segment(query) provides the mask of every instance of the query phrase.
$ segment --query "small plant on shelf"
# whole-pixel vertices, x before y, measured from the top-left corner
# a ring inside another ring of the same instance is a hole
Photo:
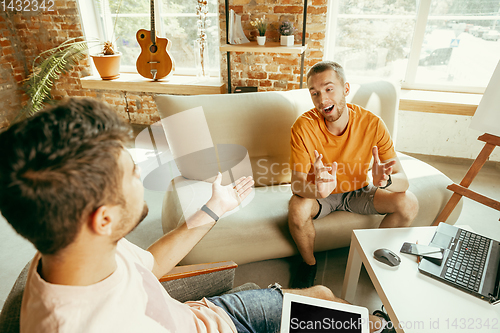
[[[293,34],[294,32],[294,30],[293,23],[288,21],[284,21],[280,23],[279,30],[280,35],[289,36]]]
[[[101,52],[97,54],[91,54],[94,64],[102,79],[114,79],[119,77],[120,59],[121,53],[115,50],[114,41],[111,41],[114,37],[115,32],[118,19],[118,14],[123,0],[120,0],[117,7],[115,17],[113,28],[112,32],[110,36],[110,40],[104,42]]]
[[[258,18],[254,20],[249,23],[258,30],[259,34],[259,36],[265,36],[265,35],[267,28],[267,21],[264,19],[266,18]]]
[[[293,23],[289,21],[282,21],[279,26],[278,30],[281,36],[280,37],[280,44],[284,46],[293,46],[294,44],[294,35],[293,37],[294,30]]]

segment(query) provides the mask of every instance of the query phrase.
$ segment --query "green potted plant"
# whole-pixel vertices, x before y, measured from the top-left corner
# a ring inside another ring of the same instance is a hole
[[[257,29],[259,34],[257,37],[257,41],[258,45],[264,45],[266,40],[266,36],[265,35],[267,28],[267,21],[263,18],[258,18],[250,22],[251,25]]]
[[[294,44],[294,36],[293,34],[294,30],[293,23],[288,21],[282,21],[280,25],[278,30],[280,34],[280,44],[284,46],[293,46]]]

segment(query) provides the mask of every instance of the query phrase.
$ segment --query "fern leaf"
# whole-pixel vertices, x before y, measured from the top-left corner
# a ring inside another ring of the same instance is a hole
[[[32,73],[25,82],[26,91],[30,98],[30,103],[27,114],[32,115],[42,109],[44,104],[51,99],[50,92],[54,82],[63,74],[69,71],[85,57],[90,45],[99,43],[95,40],[88,42],[80,37],[76,37],[67,40],[58,46],[43,52],[33,61],[33,66]]]

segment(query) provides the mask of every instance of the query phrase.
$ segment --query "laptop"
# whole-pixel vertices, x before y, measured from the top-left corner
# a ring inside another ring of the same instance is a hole
[[[368,309],[362,307],[304,296],[300,295],[284,293],[281,326],[281,333],[289,333],[334,332],[341,333],[345,332],[354,333],[369,333]]]
[[[500,274],[500,242],[466,230],[450,225],[444,223],[440,223],[429,245],[444,248],[443,259],[441,265],[435,263],[424,258],[419,265],[419,271],[422,273],[432,277],[489,302],[495,304],[500,302],[499,286]]]

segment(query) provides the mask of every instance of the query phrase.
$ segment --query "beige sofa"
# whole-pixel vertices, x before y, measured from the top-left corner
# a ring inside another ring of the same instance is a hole
[[[211,162],[225,166],[223,183],[229,183],[242,174],[251,173],[257,182],[253,192],[239,207],[222,218],[214,227],[195,247],[180,264],[187,264],[231,260],[239,264],[297,255],[298,251],[289,232],[287,223],[288,203],[291,196],[289,163],[290,145],[290,128],[299,115],[313,107],[309,93],[306,89],[283,92],[267,92],[236,94],[189,96],[157,95],[155,99],[166,133],[168,144],[182,176],[173,179],[163,201],[162,220],[163,232],[168,232],[201,207],[210,198],[212,174],[205,172]],[[445,187],[453,182],[438,170],[423,162],[398,152],[401,162],[410,182],[410,189],[418,198],[420,210],[412,226],[427,226],[431,224],[444,206],[452,193]],[[315,251],[320,251],[349,246],[352,229],[377,228],[384,216],[366,216],[345,212],[335,212],[322,219],[315,221],[316,234]],[[399,90],[391,82],[382,81],[359,85],[354,83],[347,101],[363,106],[382,117],[396,142],[397,138],[396,128]],[[206,150],[212,146],[223,147],[232,145],[245,148],[233,156],[233,161],[201,162],[186,161],[184,157],[195,151]],[[454,224],[462,208],[461,203],[446,222]],[[186,111],[200,106],[182,121],[178,120],[188,114]]]

